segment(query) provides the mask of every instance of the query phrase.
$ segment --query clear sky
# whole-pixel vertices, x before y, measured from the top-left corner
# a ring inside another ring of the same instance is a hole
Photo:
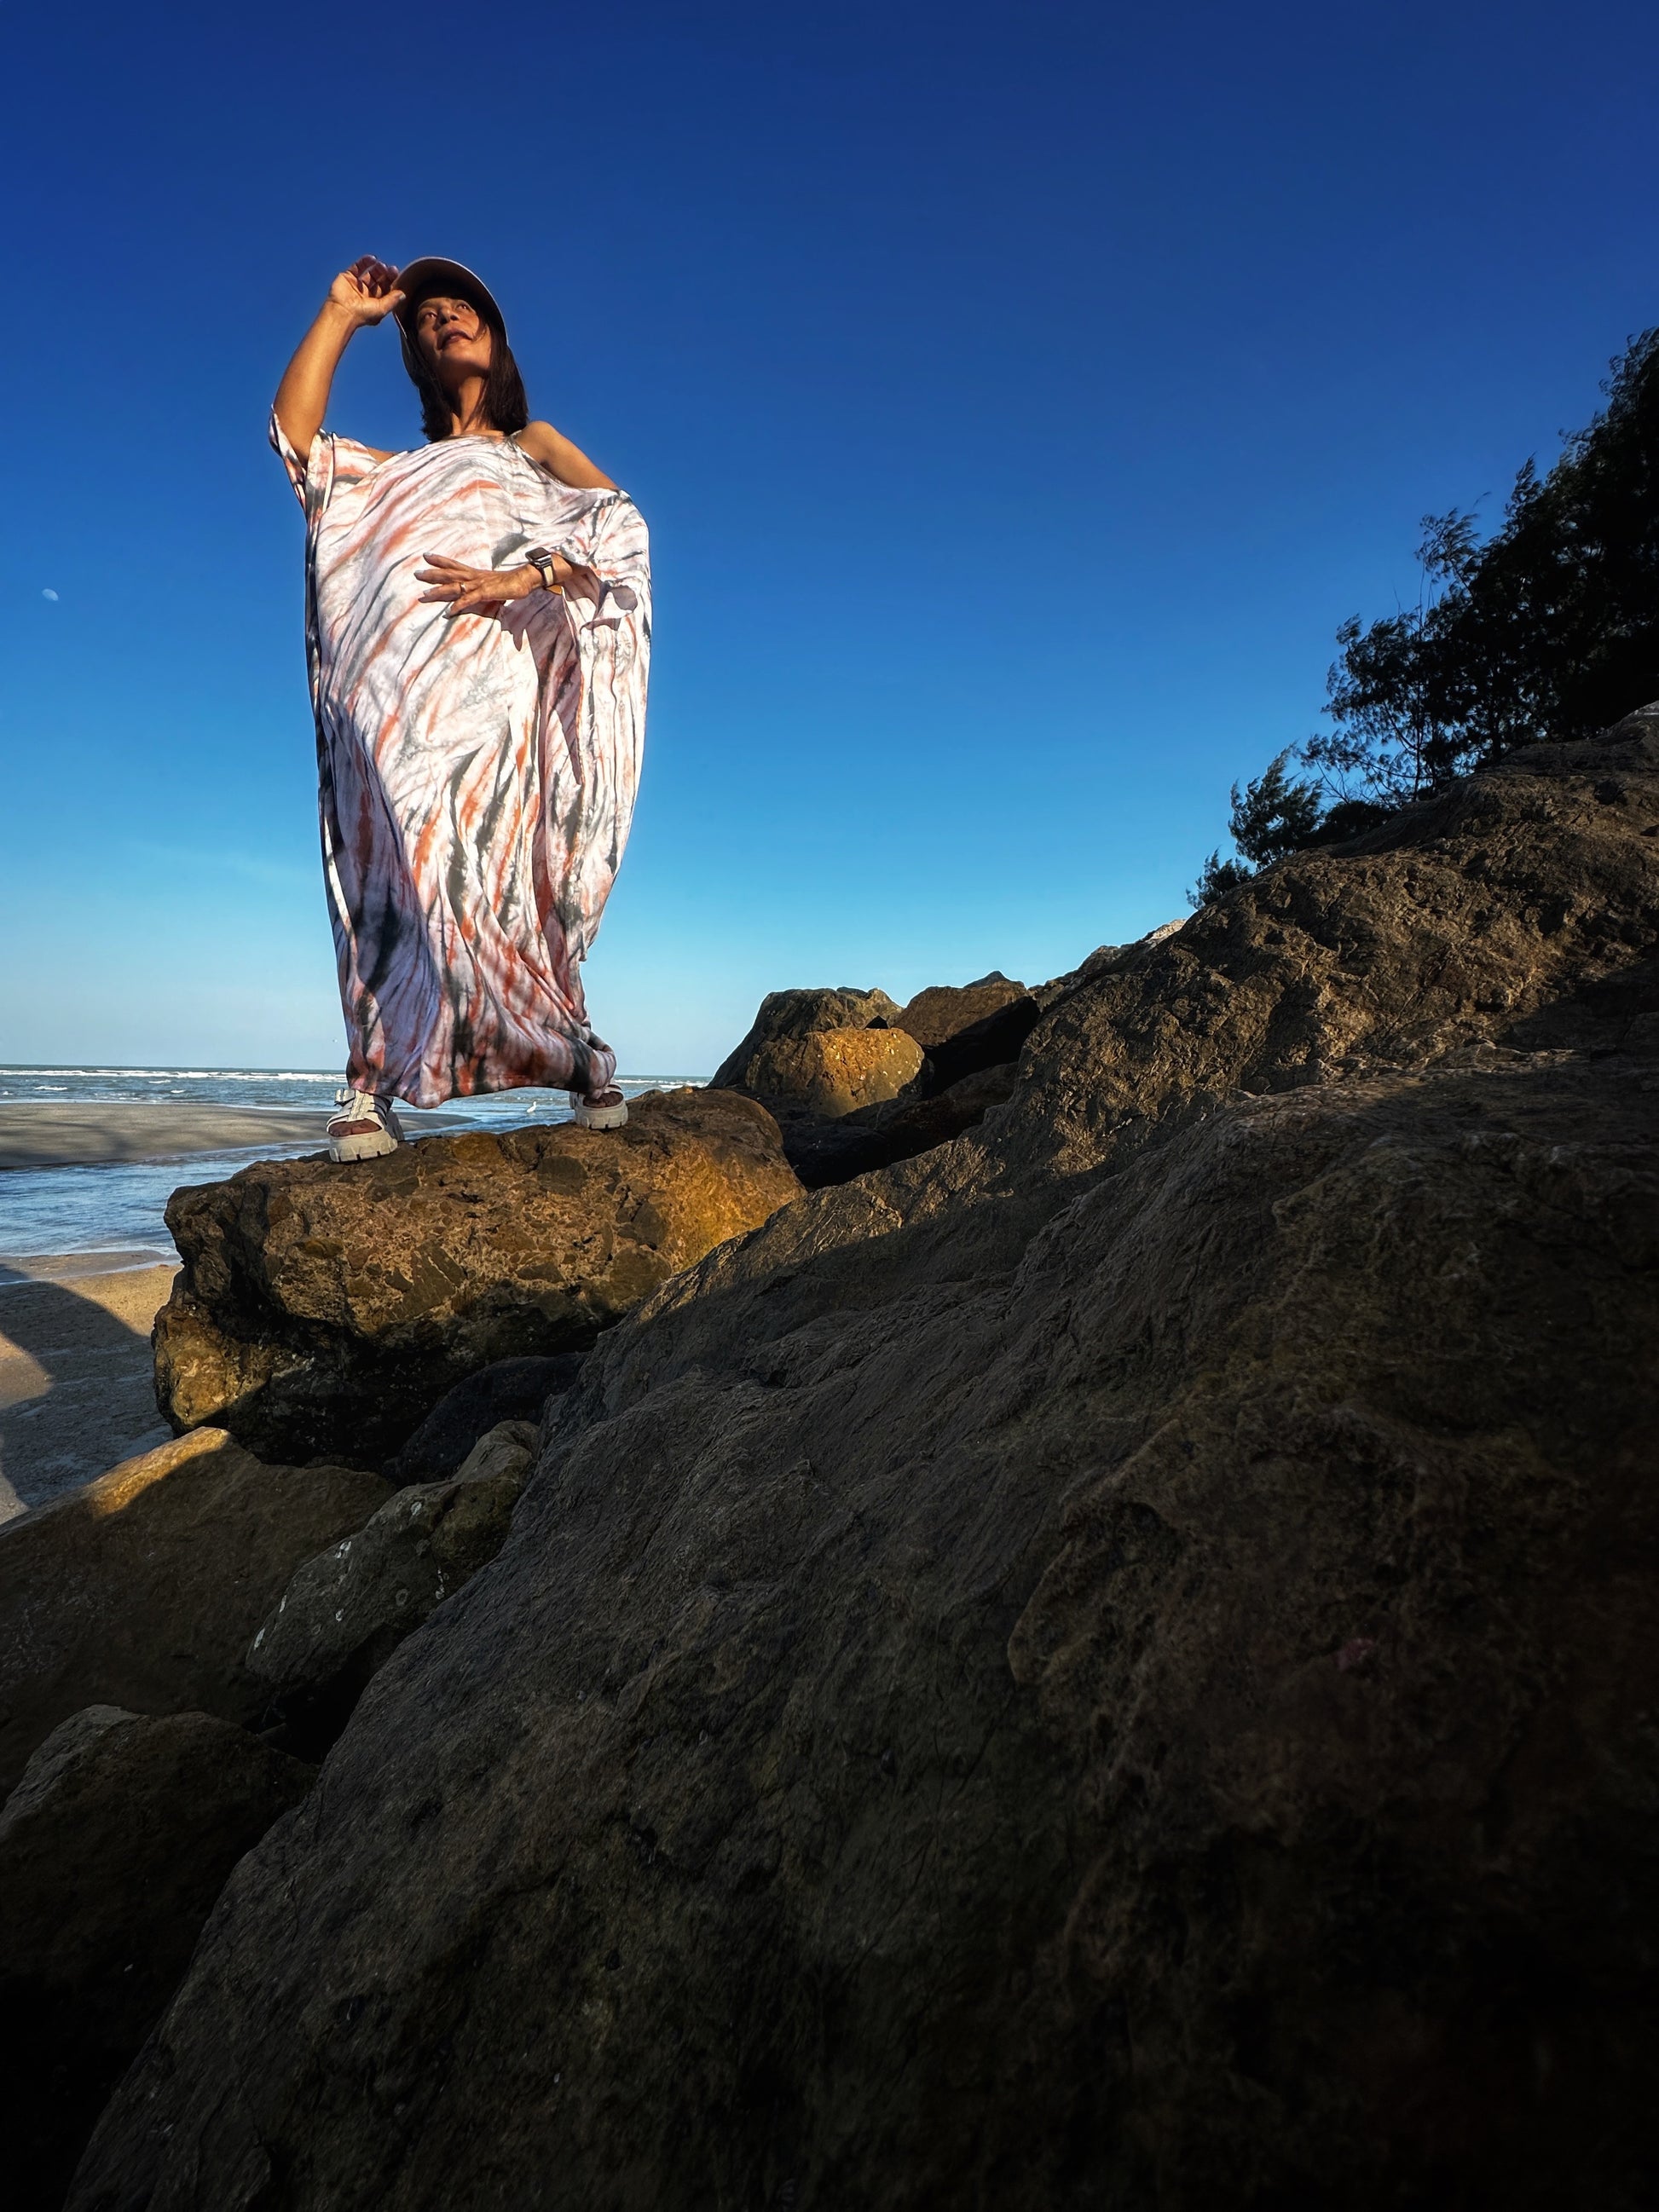
[[[1416,593],[1412,553],[1425,511],[1503,498],[1516,464],[1589,416],[1609,357],[1659,313],[1653,177],[1659,17],[1651,2],[1295,3],[724,5],[495,10],[382,4],[113,8],[5,13],[7,452],[0,583],[1,1055],[12,1060],[332,1066],[339,1023],[316,851],[313,743],[301,649],[301,518],[264,439],[269,395],[333,273],[358,254],[451,253],[482,270],[501,299],[532,403],[631,491],[653,528],[658,619],[647,767],[633,842],[587,975],[592,1015],[629,1073],[707,1072],[772,987],[1044,977],[1172,916],[1224,824],[1228,786],[1316,726],[1336,623]],[[359,337],[337,387],[331,426],[384,446],[416,442],[415,398],[386,331]]]

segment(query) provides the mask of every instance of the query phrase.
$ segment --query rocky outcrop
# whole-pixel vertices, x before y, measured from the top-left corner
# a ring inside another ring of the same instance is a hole
[[[975,1027],[1006,1006],[1027,995],[1024,986],[994,971],[973,983],[960,987],[932,986],[916,994],[893,1018],[894,1025],[905,1030],[929,1054],[967,1030]]]
[[[482,1437],[503,1422],[538,1420],[548,1399],[570,1388],[580,1374],[585,1354],[573,1353],[545,1358],[525,1358],[496,1362],[469,1376],[447,1393],[384,1468],[388,1479],[397,1485],[440,1480],[457,1472]]]
[[[710,1089],[758,1092],[766,1087],[767,1056],[779,1046],[829,1031],[855,1030],[896,1024],[901,1009],[884,991],[844,988],[783,990],[765,996],[750,1031],[711,1079]]]
[[[325,1465],[301,1468],[260,1463],[221,1431],[201,1430],[128,1462],[97,1480],[0,1528],[0,1794],[12,1788],[29,1756],[58,1724],[89,1705],[111,1705],[155,1715],[198,1710],[240,1723],[253,1720],[266,1698],[242,1663],[250,1640],[304,1560],[359,1528],[388,1494],[388,1485],[371,1472]]]
[[[823,1188],[929,1151],[980,1123],[990,1109],[1008,1102],[1015,1091],[1018,1073],[1012,1058],[963,1077],[946,1089],[936,1091],[918,1085],[918,1095],[902,1097],[830,1121],[802,1116],[785,1122],[785,1143],[794,1170],[807,1189]]]
[[[453,1480],[400,1488],[362,1527],[300,1568],[272,1613],[255,1634],[246,1657],[249,1673],[267,1687],[273,1708],[304,1741],[307,1731],[317,1729],[320,1755],[363,1687],[398,1645],[500,1551],[528,1473],[537,1435],[530,1423],[508,1421],[482,1437]]]
[[[731,1093],[682,1090],[635,1100],[623,1130],[601,1133],[565,1125],[427,1139],[379,1159],[343,1168],[317,1158],[260,1164],[223,1182],[176,1192],[167,1218],[185,1264],[155,1329],[158,1403],[177,1428],[215,1422],[267,1457],[340,1454],[374,1465],[395,1452],[444,1393],[474,1370],[507,1358],[550,1356],[584,1346],[660,1282],[724,1240],[753,1228],[799,1192],[766,1110]]]
[[[393,2212],[467,2202],[1007,2208],[1589,2204],[1635,2212],[1655,2171],[1649,2087],[1658,2047],[1658,1435],[1659,716],[1590,747],[1539,749],[1349,845],[1281,863],[1164,939],[1103,959],[1036,1024],[1008,1101],[947,1146],[803,1199],[671,1280],[602,1341],[556,1407],[505,1547],[381,1669],[330,1758],[327,1790],[236,1869],[173,2007],[100,2123],[70,2197],[76,2212],[370,2202]]]
[[[749,1085],[754,1094],[784,1111],[792,1107],[813,1116],[832,1120],[902,1095],[921,1073],[924,1055],[915,1041],[900,1029],[842,1028],[773,1041],[762,1047],[748,1063]]]
[[[0,2102],[5,2112],[6,2202],[14,2212],[59,2212],[79,2153],[100,2109],[176,1987],[205,1917],[237,1859],[309,1789],[313,1771],[223,1721],[198,1713],[150,1717],[100,1705],[65,1720],[36,1752],[0,1814]]]
[[[1014,1062],[1042,1010],[1039,998],[996,973],[968,987],[930,987],[900,1010],[883,992],[817,989],[769,994],[749,1034],[712,1080],[762,1099],[779,1120],[788,1162],[807,1188],[819,1188],[915,1155],[957,1136],[1012,1093]]]

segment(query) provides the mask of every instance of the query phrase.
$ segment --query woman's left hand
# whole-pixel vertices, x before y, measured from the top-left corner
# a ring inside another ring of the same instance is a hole
[[[439,553],[422,556],[427,564],[417,571],[417,579],[433,586],[421,595],[421,603],[447,602],[449,616],[468,611],[493,616],[507,602],[529,597],[544,588],[538,570],[528,564],[504,570],[476,568]]]

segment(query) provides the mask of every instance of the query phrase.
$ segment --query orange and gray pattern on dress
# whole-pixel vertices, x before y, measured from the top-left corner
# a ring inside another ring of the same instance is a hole
[[[302,465],[272,417],[271,436],[307,516],[307,644],[317,726],[323,854],[349,1047],[349,1085],[424,1107],[461,1095],[535,1085],[596,1093],[615,1076],[615,1055],[589,1029],[580,977],[629,832],[641,763],[650,641],[650,579],[645,523],[625,494],[568,488],[509,441],[457,438],[378,461],[361,445],[319,433]],[[480,567],[513,568],[531,545],[557,552],[599,578],[599,601],[538,592],[486,617],[423,603],[416,570],[435,552]]]

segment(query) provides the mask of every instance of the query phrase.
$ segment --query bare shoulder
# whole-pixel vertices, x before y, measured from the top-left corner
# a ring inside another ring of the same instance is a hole
[[[536,420],[529,422],[516,436],[516,442],[534,459],[552,467],[559,452],[568,444],[550,422]]]
[[[580,489],[617,489],[615,484],[570,439],[545,421],[532,421],[516,434],[516,442],[531,458],[544,465],[564,483]]]

